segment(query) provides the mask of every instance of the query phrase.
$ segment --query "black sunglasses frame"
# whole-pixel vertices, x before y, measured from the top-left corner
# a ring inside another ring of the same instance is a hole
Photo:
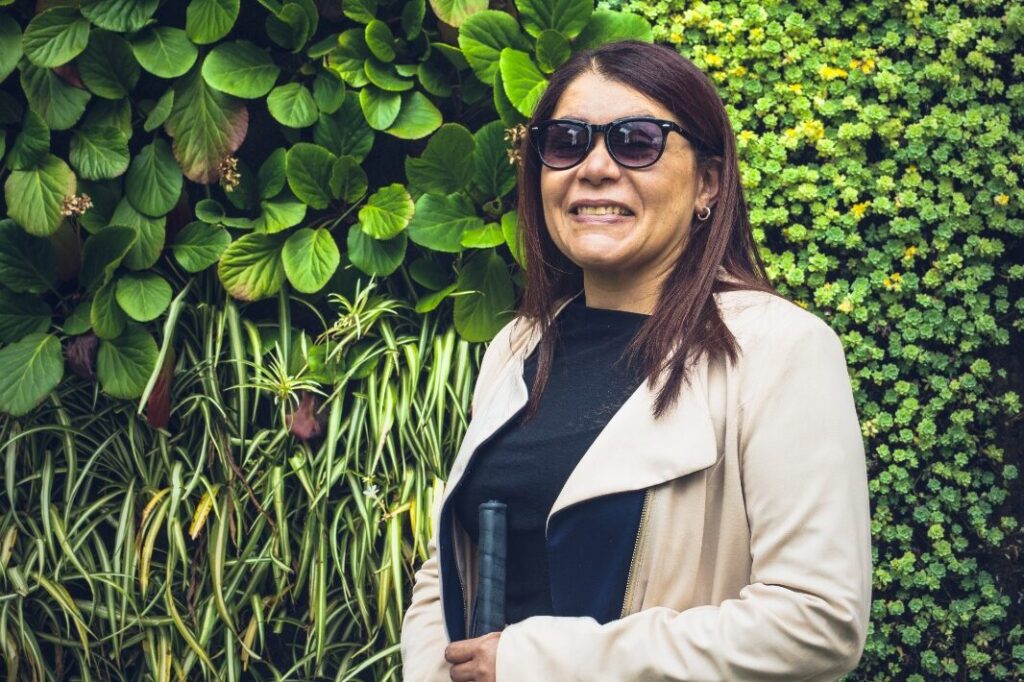
[[[669,132],[676,132],[693,144],[691,137],[675,122],[651,117],[636,116],[617,119],[605,124],[594,124],[574,119],[549,119],[529,127],[531,142],[542,164],[554,170],[568,170],[582,163],[593,149],[595,145],[596,133],[604,134],[606,148],[614,161],[624,168],[637,169],[649,167],[655,164],[660,159],[664,152]],[[640,165],[633,165],[625,163],[617,157],[612,145],[608,145],[607,132],[616,126],[633,122],[649,122],[657,124],[664,132],[658,154],[651,162]],[[583,128],[587,134],[587,145],[577,161],[567,166],[558,166],[548,163],[544,158],[541,148],[541,137],[544,129],[555,124],[572,124]]]

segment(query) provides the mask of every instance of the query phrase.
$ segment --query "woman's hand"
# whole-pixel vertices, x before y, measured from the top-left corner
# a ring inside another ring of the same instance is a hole
[[[496,654],[500,632],[492,632],[481,637],[453,642],[445,648],[445,658],[451,665],[450,677],[453,682],[495,682],[496,676]]]

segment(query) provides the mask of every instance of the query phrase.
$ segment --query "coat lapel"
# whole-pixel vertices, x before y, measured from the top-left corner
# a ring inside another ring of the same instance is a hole
[[[703,359],[692,369],[689,385],[683,387],[676,402],[661,419],[655,420],[652,413],[658,387],[652,391],[645,380],[612,417],[574,469],[555,502],[549,515],[578,502],[598,496],[644,488],[677,478],[711,466],[717,459],[717,443],[707,398],[707,362]],[[537,334],[531,334],[522,348],[515,350],[504,364],[468,429],[449,475],[446,492],[454,490],[477,448],[518,412],[528,401],[528,388],[523,378],[524,360],[538,343]]]

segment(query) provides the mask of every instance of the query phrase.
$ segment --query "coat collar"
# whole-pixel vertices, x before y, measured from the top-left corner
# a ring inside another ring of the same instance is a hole
[[[659,385],[652,391],[646,378],[608,422],[572,472],[551,509],[549,516],[575,503],[603,495],[645,488],[710,467],[717,459],[716,437],[707,397],[707,362],[703,357],[691,371],[689,385],[684,385],[676,402],[660,419],[655,420],[652,413]],[[539,334],[529,333],[499,369],[491,387],[470,424],[450,473],[447,490],[454,490],[477,448],[518,412],[528,402],[528,388],[523,377],[524,361],[539,341]],[[560,304],[555,314],[559,314],[578,294]]]

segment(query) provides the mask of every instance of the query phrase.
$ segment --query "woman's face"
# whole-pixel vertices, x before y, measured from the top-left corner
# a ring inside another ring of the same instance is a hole
[[[560,251],[584,271],[585,280],[597,277],[655,283],[665,276],[682,252],[694,213],[706,204],[700,203],[702,184],[697,177],[695,152],[688,141],[678,133],[668,133],[664,152],[657,162],[645,168],[631,169],[618,165],[608,153],[603,134],[597,134],[591,151],[581,163],[567,170],[553,170],[542,165],[540,183],[545,221],[550,235]],[[587,71],[571,83],[560,99],[551,118],[570,118],[602,125],[621,117],[643,115],[679,122],[665,107],[630,87]],[[609,212],[599,207],[613,205],[625,211]],[[597,208],[579,208],[581,204]]]

